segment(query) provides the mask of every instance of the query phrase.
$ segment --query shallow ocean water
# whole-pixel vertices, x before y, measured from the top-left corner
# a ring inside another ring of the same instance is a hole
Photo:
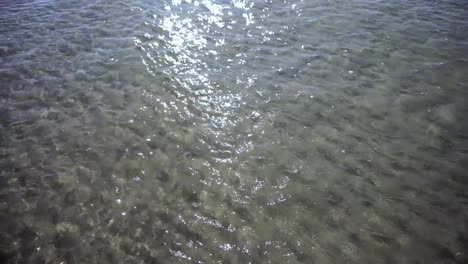
[[[461,0],[434,1],[320,0],[229,0],[117,1],[9,0],[0,2],[0,263],[468,263],[468,242],[468,2]]]

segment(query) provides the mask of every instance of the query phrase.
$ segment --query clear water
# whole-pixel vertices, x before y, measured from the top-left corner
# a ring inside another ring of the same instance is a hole
[[[324,0],[185,0],[161,1],[139,0],[58,0],[1,1],[0,5],[0,263],[435,263],[468,263],[468,27],[468,3],[463,0],[430,1]]]

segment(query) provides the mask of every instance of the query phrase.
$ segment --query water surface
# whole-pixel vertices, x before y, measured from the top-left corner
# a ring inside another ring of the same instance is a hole
[[[12,0],[0,2],[0,262],[9,263],[468,263],[468,119],[468,6],[466,1],[288,0],[231,0],[115,1]]]

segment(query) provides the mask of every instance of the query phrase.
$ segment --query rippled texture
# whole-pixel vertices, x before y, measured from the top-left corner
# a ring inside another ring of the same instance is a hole
[[[287,0],[283,1],[237,0],[175,0],[171,1],[127,0],[70,1],[56,0],[19,1],[11,0],[0,3],[0,259],[2,263],[422,263],[468,263],[468,124],[466,116],[468,112],[468,6],[466,1]]]

